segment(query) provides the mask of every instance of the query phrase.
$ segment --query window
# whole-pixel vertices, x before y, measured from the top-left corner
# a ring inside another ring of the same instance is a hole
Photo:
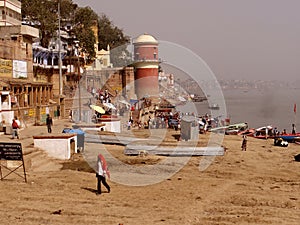
[[[53,65],[58,65],[59,60],[57,56],[56,55],[53,61]]]

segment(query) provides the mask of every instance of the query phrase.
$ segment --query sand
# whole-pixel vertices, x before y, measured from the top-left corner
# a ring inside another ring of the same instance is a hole
[[[300,182],[299,177],[300,163],[293,160],[295,155],[300,153],[299,145],[291,144],[286,148],[273,146],[273,140],[260,140],[249,137],[247,151],[241,152],[241,136],[225,136],[223,145],[226,149],[225,155],[216,157],[208,168],[203,171],[199,171],[199,163],[204,157],[192,157],[182,169],[169,178],[155,184],[144,186],[130,186],[107,180],[111,187],[111,193],[106,193],[105,187],[102,195],[96,195],[96,178],[94,172],[84,160],[81,154],[76,154],[72,160],[64,161],[51,159],[44,155],[44,164],[27,169],[27,184],[19,177],[11,176],[0,182],[0,213],[1,217],[0,224],[40,224],[60,224],[64,225],[71,224],[161,224],[285,224],[299,224],[300,218]],[[106,145],[113,156],[126,163],[142,166],[157,163],[165,158],[158,156],[125,156],[121,153],[125,147],[116,145]],[[33,148],[25,137],[25,129],[22,140],[25,149]],[[200,135],[200,139],[205,140],[209,134]],[[96,147],[91,143],[87,143],[85,148]],[[111,170],[115,170],[114,165],[110,165]],[[1,141],[5,141],[4,137],[0,136]]]

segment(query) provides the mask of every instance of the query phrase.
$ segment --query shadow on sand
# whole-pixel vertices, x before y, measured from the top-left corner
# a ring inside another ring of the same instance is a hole
[[[80,188],[91,192],[96,194],[97,193],[97,189],[90,188],[88,187],[82,187]]]

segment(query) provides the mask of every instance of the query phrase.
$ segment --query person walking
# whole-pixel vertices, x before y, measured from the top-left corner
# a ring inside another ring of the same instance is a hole
[[[14,118],[18,125],[17,134],[18,139],[19,137],[19,130],[21,127],[21,123],[19,119],[18,119],[16,115]]]
[[[243,135],[242,146],[241,144],[242,151],[246,151],[247,145],[247,136],[245,135]]]
[[[127,130],[130,130],[131,128],[131,126],[132,124],[130,119],[127,123]]]
[[[97,158],[97,169],[96,173],[97,181],[97,195],[99,195],[102,193],[101,188],[101,183],[105,186],[108,192],[109,194],[110,192],[110,186],[107,184],[106,179],[106,175],[109,179],[110,177],[110,173],[108,169],[107,163],[103,155],[101,154],[99,154]]]
[[[70,122],[73,122],[73,113],[72,109],[70,109],[69,114],[69,118]]]
[[[47,115],[46,122],[48,133],[52,133],[52,128],[53,122],[51,117],[48,113]]]
[[[18,140],[19,138],[19,132],[18,134],[19,125],[17,121],[15,120],[17,119],[13,119],[12,122],[12,138],[13,140],[16,136]]]

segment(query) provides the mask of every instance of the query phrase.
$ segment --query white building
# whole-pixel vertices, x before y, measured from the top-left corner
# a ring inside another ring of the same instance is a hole
[[[12,120],[14,116],[14,112],[11,109],[11,96],[9,92],[10,91],[0,91],[0,122],[4,124],[7,123],[11,123]]]
[[[86,69],[87,70],[100,70],[109,68],[113,68],[113,65],[110,60],[110,47],[108,44],[107,49],[108,50],[101,49],[99,52],[96,46],[98,46],[98,42],[97,44],[95,44],[96,57],[94,62],[91,66],[87,66]]]
[[[0,26],[10,26],[21,25],[21,2],[17,0],[0,0]]]

